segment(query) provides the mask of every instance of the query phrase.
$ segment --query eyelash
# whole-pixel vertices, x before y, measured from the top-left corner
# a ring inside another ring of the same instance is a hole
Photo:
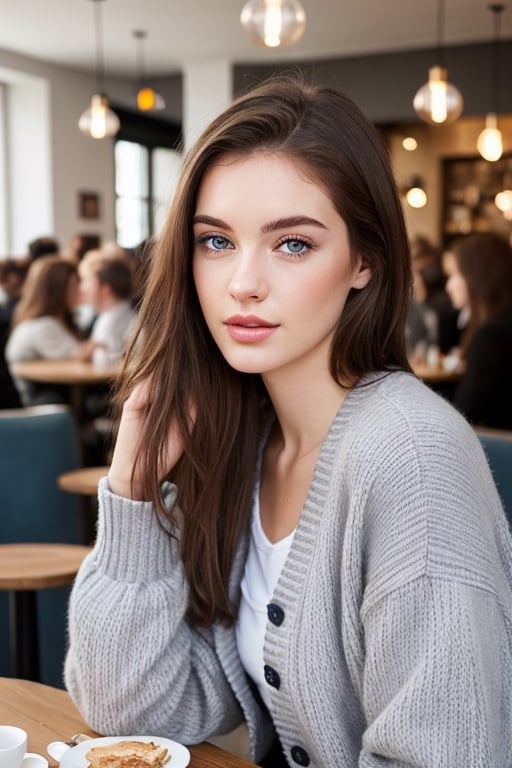
[[[295,242],[296,243],[301,243],[305,248],[298,252],[290,252],[292,251],[285,252],[287,256],[292,257],[299,258],[305,255],[306,253],[314,248],[313,242],[302,236],[294,236],[286,235],[278,241],[275,248],[279,248],[287,243]]]
[[[284,251],[285,255],[289,257],[299,258],[315,247],[311,241],[302,236],[294,236],[286,235],[279,240],[274,247],[278,249],[285,244],[293,242],[297,243],[301,243],[304,249],[298,252]],[[215,238],[218,238],[224,240],[231,245],[231,241],[225,236],[218,233],[206,233],[196,237],[194,242],[198,245],[202,245],[207,248],[208,251],[215,253],[219,253],[230,248],[213,248],[207,243]]]

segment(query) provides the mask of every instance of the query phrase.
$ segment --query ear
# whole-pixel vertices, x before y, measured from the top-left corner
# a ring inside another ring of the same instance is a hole
[[[366,287],[370,280],[372,275],[372,271],[370,267],[364,265],[361,259],[359,259],[359,268],[354,277],[352,284],[352,288],[359,289]]]

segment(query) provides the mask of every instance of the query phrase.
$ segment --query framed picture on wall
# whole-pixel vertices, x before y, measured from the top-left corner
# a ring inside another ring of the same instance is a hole
[[[90,220],[95,220],[100,218],[99,194],[95,192],[80,191],[78,194],[79,204],[79,218]]]

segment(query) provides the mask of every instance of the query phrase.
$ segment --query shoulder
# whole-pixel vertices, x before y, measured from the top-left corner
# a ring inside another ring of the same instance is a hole
[[[449,445],[476,445],[476,439],[473,431],[468,423],[452,405],[411,374],[396,372],[374,376],[361,382],[350,398],[350,412],[347,427],[362,450],[369,443],[379,446],[386,451],[392,450],[400,452],[402,448],[415,446],[427,456],[438,451],[445,453]]]
[[[361,389],[353,399],[354,405],[346,426],[347,436],[350,442],[350,454],[358,464],[366,457],[374,478],[382,483],[391,482],[401,488],[408,483],[413,483],[430,493],[439,492],[439,488],[448,485],[454,504],[465,496],[464,488],[472,486],[477,477],[483,488],[490,490],[492,483],[488,466],[478,438],[469,423],[451,404],[433,391],[411,374],[403,373],[393,373],[375,378],[367,384],[362,382]]]
[[[377,594],[423,575],[457,581],[492,590],[500,560],[499,551],[503,547],[512,557],[512,544],[497,492],[482,447],[472,428],[452,406],[409,374],[391,374],[362,387],[363,392],[356,395],[357,407],[346,425],[345,470],[353,489],[357,488],[358,502],[353,511],[364,547],[368,573],[373,576]],[[393,562],[396,567],[390,577],[390,566]]]

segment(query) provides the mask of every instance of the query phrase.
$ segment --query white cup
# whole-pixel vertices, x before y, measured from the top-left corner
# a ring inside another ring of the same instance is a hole
[[[27,732],[20,728],[14,726],[4,725],[0,725],[0,764],[1,768],[20,768],[27,751],[28,738]]]

